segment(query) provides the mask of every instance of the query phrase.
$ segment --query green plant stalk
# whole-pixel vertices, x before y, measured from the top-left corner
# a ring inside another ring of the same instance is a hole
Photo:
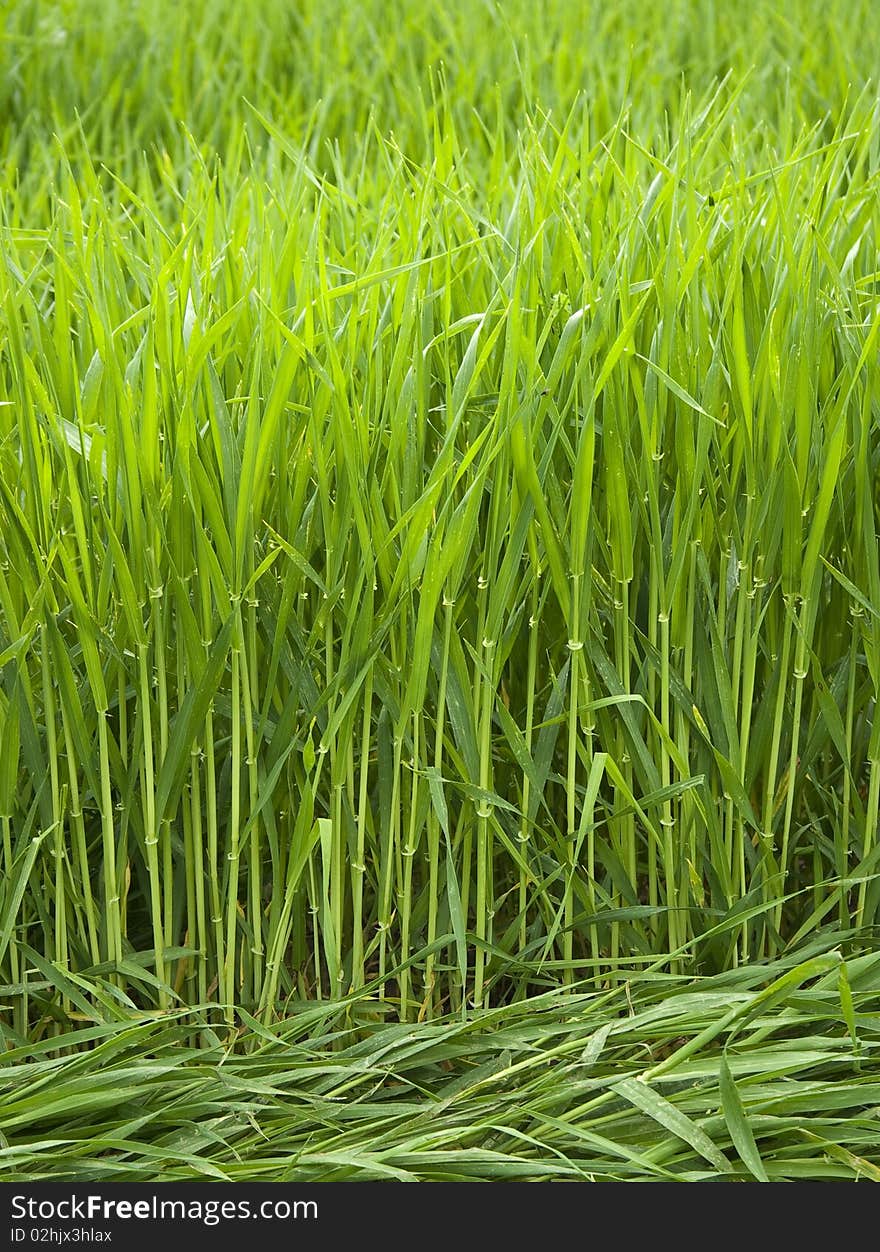
[[[248,923],[251,936],[249,959],[251,992],[254,1002],[259,1002],[262,986],[264,953],[263,920],[260,823],[256,813],[258,798],[258,784],[257,761],[253,719],[254,698],[252,688],[251,666],[247,659],[247,652],[243,647],[241,655],[241,694],[244,722],[249,811],[252,816],[248,845]],[[255,630],[253,622],[249,622],[249,635],[252,640]]]
[[[61,709],[62,730],[68,767],[68,783],[70,798],[69,818],[73,833],[73,858],[83,901],[83,911],[85,916],[87,949],[92,965],[98,965],[101,959],[99,932],[91,881],[91,870],[86,841],[86,835],[76,765],[75,752],[63,703]],[[11,863],[7,857],[7,876]]]
[[[748,604],[745,612],[743,629],[745,638],[743,662],[742,700],[740,710],[740,725],[741,783],[745,790],[752,724],[752,712],[754,705],[755,678],[758,654],[758,639],[753,623],[754,589],[746,593]],[[739,854],[739,884],[741,895],[745,896],[748,890],[746,855],[746,840],[748,836],[743,815],[739,810],[736,817]],[[741,934],[741,956],[744,964],[752,958],[748,922],[743,922]],[[751,587],[752,571],[750,564],[746,564],[743,571],[743,578]]]
[[[773,848],[773,823],[776,792],[776,782],[787,690],[792,623],[788,606],[784,604],[783,611],[784,616],[782,650],[779,658],[777,690],[771,744],[766,777],[762,824],[765,839],[769,848]],[[768,903],[781,893],[781,886],[775,879],[780,875],[773,875],[766,878],[765,899]]]
[[[64,876],[66,855],[59,779],[56,711],[49,665],[48,642],[44,631],[40,650],[44,715],[49,763],[49,776],[54,832],[53,849],[54,853],[53,880],[46,894],[53,902],[54,932],[52,936],[52,959],[64,970],[68,965],[67,936],[67,893],[64,886]],[[66,995],[62,1000],[62,1009],[66,1011],[70,1008]]]
[[[150,909],[155,960],[156,976],[161,984],[167,984],[167,973],[165,963],[165,935],[163,921],[162,877],[159,862],[159,837],[155,804],[156,799],[152,728],[151,699],[148,669],[147,644],[139,646],[140,712],[142,727],[143,757],[141,762],[142,772],[142,792],[144,808],[144,838],[150,889]],[[160,1007],[167,1008],[167,992],[160,991]]]
[[[811,619],[809,601],[806,597],[803,602],[796,649],[794,672],[794,696],[791,745],[788,768],[784,817],[780,858],[780,898],[785,890],[788,877],[788,856],[790,835],[794,805],[794,799],[798,776],[801,714],[802,710],[804,682],[807,675],[807,633]],[[780,931],[783,905],[781,897],[775,913],[776,928]]]
[[[428,898],[427,945],[429,950],[425,964],[425,995],[428,1019],[432,1020],[435,1014],[436,997],[435,992],[435,975],[436,953],[432,950],[437,937],[437,923],[440,898],[439,868],[440,860],[440,821],[432,806],[428,822]],[[435,731],[433,751],[433,766],[438,778],[442,778],[443,750],[450,648],[453,620],[454,602],[443,595],[444,618],[443,639],[437,697]]]
[[[379,931],[379,969],[378,974],[380,986],[379,995],[380,1000],[386,999],[386,985],[388,945],[393,916],[392,911],[392,900],[394,859],[393,850],[399,846],[399,802],[402,744],[402,739],[400,735],[395,734],[393,744],[393,771],[391,801],[392,824],[390,830],[387,834],[387,853],[383,859],[383,870],[378,927]]]
[[[571,578],[570,626],[572,632],[567,645],[571,658],[569,675],[570,681],[568,708],[568,734],[566,780],[566,832],[569,856],[568,875],[570,881],[566,884],[563,929],[563,983],[569,987],[573,980],[573,921],[574,901],[573,880],[579,869],[574,860],[578,825],[576,787],[576,776],[578,729],[579,672],[583,642],[580,636],[580,573],[572,571]]]
[[[659,579],[656,564],[660,557],[652,552],[649,593],[649,641],[653,650],[658,648],[657,630],[660,616]],[[647,847],[647,873],[648,903],[652,910],[658,910],[660,902],[657,850],[653,840],[649,840]],[[635,829],[634,818],[628,816],[625,821],[633,826],[627,837],[626,844],[628,850],[627,863],[634,890],[637,885],[633,876],[635,868]],[[656,707],[656,674],[652,671],[649,677],[649,700],[652,706]],[[659,934],[659,921],[655,912],[650,923],[651,935],[656,938]],[[618,757],[623,757],[626,752],[622,728],[619,733]],[[620,622],[620,610],[616,615],[618,637],[627,630],[626,621]],[[616,957],[619,946],[615,933],[613,952]],[[622,638],[617,646],[622,650],[628,647]]]
[[[237,942],[236,938],[239,904],[239,871],[241,804],[240,792],[241,776],[241,669],[240,614],[236,610],[236,627],[231,650],[231,788],[229,825],[228,878],[225,915],[225,963],[221,994],[226,1024],[233,1025],[237,986],[236,967]]]
[[[351,989],[355,991],[361,988],[367,979],[364,964],[364,882],[366,871],[366,850],[370,749],[373,695],[373,671],[371,666],[365,679],[359,753],[359,785],[356,827],[357,852],[351,866],[352,886],[352,962]]]
[[[669,951],[675,952],[679,949],[682,941],[679,924],[681,901],[676,860],[675,829],[671,800],[667,798],[664,802],[660,823],[663,834],[664,875],[668,913],[667,934]],[[660,697],[661,705],[661,724],[667,736],[671,735],[670,666],[670,631],[669,608],[662,608],[659,615],[661,670]],[[671,766],[669,754],[664,742],[660,756],[660,772],[662,788],[669,788],[671,781]],[[677,972],[677,962],[673,961],[670,967],[673,973]]]
[[[870,762],[865,831],[862,849],[862,858],[865,859],[874,847],[877,839],[878,817],[880,810],[880,760],[877,753],[880,748],[880,737],[875,728],[872,737],[873,756]],[[869,883],[863,880],[859,887],[858,901],[854,919],[857,929],[865,924],[873,924],[873,919],[866,917],[865,908]]]
[[[861,628],[853,621],[851,632],[848,669],[845,729],[846,759],[843,764],[843,776],[841,800],[841,821],[839,834],[835,842],[835,856],[837,875],[842,881],[847,876],[851,851],[850,842],[852,771],[850,764],[853,760],[853,731],[855,715],[855,702],[858,647]],[[838,922],[843,927],[848,925],[850,915],[846,891],[842,885],[838,892]]]
[[[196,993],[198,1003],[205,1004],[208,999],[208,972],[209,936],[207,920],[207,906],[205,888],[205,850],[202,819],[201,768],[202,750],[195,745],[191,751],[190,786],[190,819],[191,857],[190,876],[194,898],[194,929],[191,936],[191,942],[196,951]]]
[[[418,784],[420,768],[420,717],[416,711],[413,715],[412,742],[413,753],[411,775],[409,825],[405,845],[402,850],[404,861],[404,875],[400,935],[400,960],[402,967],[399,979],[400,1020],[405,1021],[409,1020],[411,973],[408,963],[411,949],[410,933],[412,906],[413,863],[418,849],[418,830],[417,826],[418,804]]]
[[[28,998],[25,990],[13,998],[12,1023],[13,1029],[19,1038],[25,1038],[27,1031],[28,1009]],[[0,820],[0,827],[2,834],[6,883],[13,882],[13,854],[10,817],[4,814]],[[24,982],[17,937],[13,929],[9,942],[9,952],[10,972],[12,983],[21,986]]]
[[[327,957],[330,999],[337,997],[342,992],[342,934],[344,903],[343,846],[344,833],[342,825],[341,784],[338,777],[338,737],[334,734],[327,743],[322,739],[319,751],[327,753],[331,780],[330,809],[332,828],[329,874],[329,919],[332,935],[332,945]],[[328,606],[324,623],[324,661],[325,683],[327,690],[333,691],[335,672],[333,617]],[[328,717],[332,716],[336,701],[331,701],[328,707]]]
[[[492,943],[492,920],[494,916],[493,849],[492,808],[489,802],[481,798],[477,808],[477,871],[475,909],[476,917],[475,929],[478,941]],[[492,706],[496,691],[485,674],[481,682],[482,712],[480,720],[479,769],[479,784],[482,792],[488,792],[491,787],[491,728]],[[474,1004],[478,1009],[486,1007],[484,981],[487,949],[478,942],[475,948],[474,969]],[[495,641],[483,638],[483,653],[488,654],[494,650]],[[492,658],[486,655],[486,672],[491,672]]]
[[[539,585],[537,571],[532,581],[531,608],[528,624],[529,628],[526,691],[526,713],[524,739],[526,751],[531,757],[533,746],[534,712],[537,672],[537,658],[539,611]],[[522,812],[520,836],[523,858],[519,873],[518,909],[520,920],[519,945],[521,950],[525,949],[527,941],[528,915],[528,880],[526,866],[531,836],[529,820],[531,779],[524,770],[522,781]],[[589,888],[592,900],[594,866],[589,868],[590,879]],[[590,931],[595,941],[595,926]]]
[[[101,806],[103,862],[105,959],[118,964],[122,958],[122,946],[114,822],[113,817],[113,804],[107,726],[107,708],[98,708],[99,759],[101,790]]]

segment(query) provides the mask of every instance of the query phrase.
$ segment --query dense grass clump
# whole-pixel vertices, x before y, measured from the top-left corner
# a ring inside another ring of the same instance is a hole
[[[726,977],[759,961],[775,970],[806,942],[869,946],[880,911],[880,496],[880,105],[869,75],[880,63],[880,9],[868,3],[674,1],[659,11],[638,3],[265,4],[17,2],[5,9],[0,52],[0,1029],[16,1065],[34,1040],[163,1011],[182,1013],[179,1038],[217,1050],[221,1026],[245,1023],[261,1047],[297,1001],[332,1001],[415,1022],[510,1008],[531,996],[614,995],[640,978]],[[858,1023],[843,965],[832,1049],[855,1046]],[[563,1133],[564,1174],[614,1170],[576,1154]],[[739,1127],[739,1097],[715,1059],[728,1116]],[[806,1173],[783,1134],[778,1177]],[[663,1150],[622,1170],[664,1174]],[[733,1139],[753,1175],[755,1148]]]

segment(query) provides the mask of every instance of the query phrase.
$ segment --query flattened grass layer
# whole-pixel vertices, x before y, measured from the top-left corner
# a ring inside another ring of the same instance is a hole
[[[431,14],[414,5],[176,6],[13,5],[4,30],[0,344],[0,966],[9,1046],[98,1012],[214,1004],[231,1024],[238,1008],[270,1027],[292,999],[334,999],[369,986],[405,1020],[503,1003],[586,979],[613,988],[633,969],[722,971],[781,954],[819,926],[875,926],[880,792],[880,566],[878,562],[878,109],[866,79],[880,48],[875,6],[671,4],[663,23],[642,5],[452,6]]]
[[[245,1029],[255,1047],[238,1056],[210,1033],[199,1050],[190,1046],[193,1016],[91,1026],[76,1033],[80,1054],[66,1057],[58,1039],[9,1053],[0,1067],[0,1164],[8,1181],[330,1180],[549,1181],[856,1180],[880,1179],[877,1121],[877,955],[847,963],[852,1010],[843,1011],[840,959],[817,945],[802,958],[715,976],[693,985],[669,976],[635,978],[627,989],[578,996],[561,989],[459,1021],[411,1026],[358,1019],[353,1028],[332,1004],[312,1005],[271,1032]]]

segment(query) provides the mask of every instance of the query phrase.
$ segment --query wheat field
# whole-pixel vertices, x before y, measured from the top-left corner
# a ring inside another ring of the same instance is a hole
[[[0,1171],[13,1178],[667,1177],[880,1178],[872,1111],[876,1106],[880,629],[880,198],[879,12],[869,3],[673,1],[662,14],[633,2],[386,3],[16,2],[6,6],[0,38],[0,951]],[[217,1109],[198,1083],[222,1063],[240,1094]],[[288,1099],[295,1070],[309,1109]]]

